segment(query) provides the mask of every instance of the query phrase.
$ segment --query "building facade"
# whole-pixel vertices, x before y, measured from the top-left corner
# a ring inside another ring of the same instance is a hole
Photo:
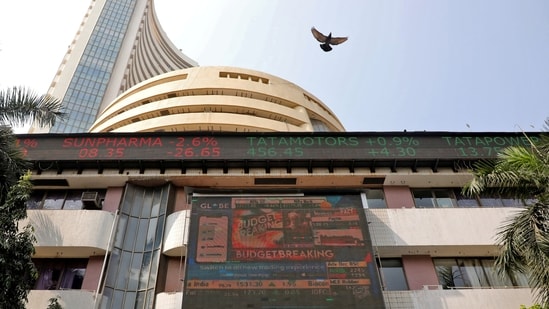
[[[169,72],[147,80],[129,89],[110,103],[90,128],[90,132],[123,132],[196,131],[227,132],[341,132],[345,129],[333,112],[328,107],[312,94],[291,82],[272,75],[257,71],[233,67],[214,66],[210,67],[197,67]]]
[[[174,308],[207,309],[235,308],[516,308],[533,303],[524,276],[497,277],[492,264],[498,250],[493,238],[501,223],[526,202],[500,196],[465,197],[459,189],[472,178],[469,169],[475,160],[493,158],[504,146],[529,144],[520,133],[411,132],[347,132],[332,111],[316,97],[288,81],[261,72],[231,67],[193,68],[197,65],[171,44],[158,24],[152,0],[93,1],[47,93],[62,100],[70,119],[50,129],[31,128],[31,134],[17,136],[25,155],[33,164],[34,191],[28,203],[28,223],[34,227],[37,240],[34,260],[40,275],[29,297],[28,308],[46,308],[49,298],[57,298],[64,308]]]
[[[532,305],[532,295],[523,276],[498,277],[495,273],[492,262],[498,251],[493,237],[503,221],[525,203],[503,196],[462,196],[459,189],[472,178],[468,169],[475,160],[494,157],[501,147],[529,144],[520,133],[394,132],[364,133],[330,132],[143,132],[131,133],[36,134],[18,136],[27,158],[33,162],[34,193],[28,204],[28,222],[34,226],[37,239],[35,261],[41,276],[29,296],[29,308],[45,308],[48,298],[57,297],[65,308],[269,308],[287,306],[310,308],[518,308],[521,304]]]
[[[68,115],[68,119],[50,128],[31,127],[30,133],[53,132],[51,133],[87,132],[102,109],[121,93],[138,83],[154,76],[174,70],[198,65],[173,45],[161,28],[154,10],[153,0],[126,0],[120,1],[92,0],[74,39],[70,44],[59,68],[48,90],[48,94],[63,101],[63,109]]]

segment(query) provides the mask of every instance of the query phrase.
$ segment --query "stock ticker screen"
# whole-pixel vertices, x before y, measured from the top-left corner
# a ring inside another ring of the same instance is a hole
[[[431,135],[404,133],[374,133],[302,134],[258,133],[205,135],[181,132],[146,133],[97,133],[57,135],[51,134],[36,134],[18,135],[17,144],[27,160],[76,160],[80,161],[117,160],[286,160],[291,159],[320,160],[341,159],[355,160],[388,159],[412,159],[416,160],[444,158],[465,159],[496,158],[499,152],[506,147],[515,145],[529,147],[530,141],[537,142],[539,138],[535,134],[529,137],[514,133],[502,133],[472,134],[438,132]]]
[[[360,195],[330,195],[306,197],[244,197],[238,196],[194,197],[192,203],[184,292],[182,308],[204,309],[229,308],[261,308],[265,309],[300,308],[307,309],[318,308],[385,308]]]

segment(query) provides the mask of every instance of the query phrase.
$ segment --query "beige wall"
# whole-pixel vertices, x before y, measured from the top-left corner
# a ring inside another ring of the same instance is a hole
[[[316,97],[291,82],[263,72],[234,67],[214,66],[210,67],[197,67],[179,70],[156,76],[141,83],[123,93],[105,108],[90,129],[90,132],[136,132],[159,131],[213,131],[246,132],[312,132],[314,123],[323,123],[327,131],[340,132],[344,131],[344,127],[333,112]]]
[[[383,257],[407,255],[454,256],[495,256],[498,252],[495,242],[495,235],[502,223],[518,209],[514,208],[444,208],[426,209],[407,208],[403,209],[366,209],[366,215],[370,223],[369,227],[373,243]]]
[[[383,292],[387,309],[462,309],[466,308],[493,309],[519,309],[521,304],[532,306],[531,297],[532,297],[529,289],[458,289],[454,290],[425,290],[403,291],[387,291]]]
[[[110,233],[115,219],[115,214],[106,211],[96,210],[27,210],[28,218],[22,221],[21,227],[28,223],[36,229],[34,233],[37,240],[35,246],[36,252],[35,257],[40,258],[50,258],[54,257],[63,258],[86,258],[90,256],[101,255],[105,254],[108,246]]]

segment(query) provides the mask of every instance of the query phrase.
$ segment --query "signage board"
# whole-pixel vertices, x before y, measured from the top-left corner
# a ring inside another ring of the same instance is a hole
[[[184,287],[183,308],[203,309],[220,308],[349,308],[385,308],[362,203],[359,195],[331,195],[307,197],[242,197],[238,196],[216,197],[193,197]]]

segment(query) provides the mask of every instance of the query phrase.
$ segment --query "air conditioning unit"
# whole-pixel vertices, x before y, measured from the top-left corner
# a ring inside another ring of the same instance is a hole
[[[81,198],[81,200],[84,206],[84,208],[101,208],[101,199],[98,192],[83,192]]]

